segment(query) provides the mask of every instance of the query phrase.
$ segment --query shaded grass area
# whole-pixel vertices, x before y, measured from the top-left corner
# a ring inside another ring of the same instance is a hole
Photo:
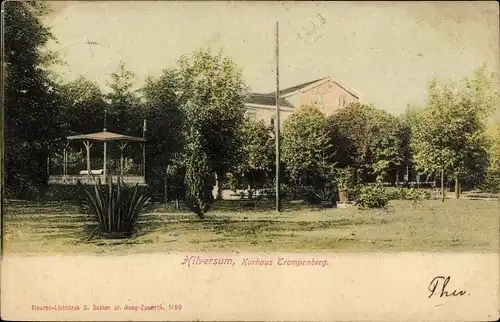
[[[136,233],[130,239],[106,240],[95,238],[87,240],[96,225],[88,216],[82,214],[78,205],[65,202],[42,202],[10,201],[6,206],[4,249],[6,253],[38,254],[59,253],[90,254],[122,254],[179,251],[191,251],[324,252],[474,251],[497,252],[499,248],[499,223],[500,201],[468,200],[447,200],[443,203],[435,200],[428,200],[414,208],[408,201],[392,201],[387,210],[359,210],[355,208],[322,210],[298,203],[288,203],[284,205],[284,211],[280,213],[273,212],[274,203],[244,205],[244,201],[219,201],[202,222],[193,214],[175,210],[173,206],[154,206],[149,213],[140,217]]]

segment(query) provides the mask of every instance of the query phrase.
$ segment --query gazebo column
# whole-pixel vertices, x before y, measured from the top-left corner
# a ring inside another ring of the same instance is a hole
[[[63,151],[63,175],[65,176],[67,172],[66,171],[66,146]]]
[[[143,153],[142,160],[142,175],[144,178],[145,180],[145,143],[141,143],[140,145],[141,145]]]
[[[104,141],[103,162],[103,173],[105,181],[107,179],[106,175],[107,171],[106,167],[107,165],[107,143],[108,142]]]
[[[63,152],[63,175],[67,175],[67,149],[69,145],[69,141],[65,146]]]
[[[87,169],[88,173],[87,173],[90,178],[91,173],[90,172],[91,167],[90,166],[90,148],[92,147],[93,143],[90,143],[90,141],[83,141],[84,144],[86,149],[87,161]]]
[[[123,156],[124,150],[127,145],[127,142],[120,142],[118,145],[120,149],[120,176],[123,177]]]

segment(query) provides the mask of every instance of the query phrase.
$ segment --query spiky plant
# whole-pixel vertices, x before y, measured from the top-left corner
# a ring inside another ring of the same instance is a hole
[[[333,188],[329,187],[324,187],[323,189],[319,190],[315,190],[314,192],[317,197],[321,199],[321,201],[331,201],[333,200],[335,195],[335,191]]]
[[[129,187],[118,180],[116,184],[113,183],[111,177],[107,177],[107,184],[102,185],[99,179],[92,192],[86,189],[86,208],[99,224],[89,238],[90,239],[95,231],[97,230],[105,235],[116,233],[127,236],[133,232],[136,223],[139,216],[144,210],[149,201],[149,197],[140,192],[137,184],[133,187]]]

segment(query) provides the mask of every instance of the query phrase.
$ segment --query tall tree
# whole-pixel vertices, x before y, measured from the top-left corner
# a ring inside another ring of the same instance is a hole
[[[272,177],[275,161],[275,142],[273,128],[265,125],[263,121],[257,121],[250,119],[246,119],[242,132],[242,145],[241,160],[238,164],[236,172],[244,175],[248,182],[250,191],[258,185],[262,185],[268,177]]]
[[[350,104],[345,108],[329,118],[328,125],[331,142],[337,151],[335,159],[339,167],[350,166],[356,168],[359,174],[365,173],[360,178],[369,179],[368,174],[372,176],[376,174],[384,175],[389,167],[400,167],[408,157],[405,148],[408,132],[403,121],[383,110],[356,102]]]
[[[191,57],[183,56],[180,60],[180,70],[181,88],[180,93],[181,109],[185,118],[183,130],[187,148],[185,150],[186,169],[187,201],[201,218],[208,209],[211,201],[207,193],[201,193],[210,187],[211,183],[206,172],[215,173],[220,177],[228,171],[237,160],[237,156],[241,146],[240,133],[243,125],[245,109],[244,102],[247,95],[247,88],[244,83],[241,71],[231,59],[221,53],[213,55],[209,52],[201,50],[194,53]]]
[[[162,192],[165,201],[170,198],[167,196],[177,197],[178,180],[178,176],[183,174],[173,169],[182,170],[182,167],[176,167],[176,162],[175,158],[178,153],[182,151],[184,140],[182,133],[183,116],[180,109],[180,104],[179,93],[181,84],[178,71],[173,69],[163,70],[162,75],[158,78],[148,78],[145,85],[141,91],[145,109],[145,113],[147,121],[147,144],[146,157],[148,161],[146,165],[147,169],[146,173],[148,182],[158,192]]]
[[[107,84],[111,91],[105,95],[105,99],[107,106],[106,130],[127,135],[142,137],[144,133],[143,128],[146,115],[144,105],[140,99],[140,91],[134,88],[136,77],[132,71],[128,70],[124,62],[120,61],[116,71],[110,74],[111,79]],[[142,148],[137,144],[129,144],[126,148],[126,154],[130,156],[134,165],[132,167],[134,172],[143,171],[144,164],[142,164],[143,152]],[[110,168],[119,169],[117,161],[120,157],[120,151],[116,145],[109,145],[106,153],[110,156],[107,160]],[[104,113],[100,113],[101,120],[104,118]],[[99,163],[102,161],[95,158],[93,159]],[[100,120],[99,124],[104,124]],[[101,153],[98,149],[96,153]]]
[[[22,2],[16,1],[9,1],[4,4],[5,16],[4,25],[5,49],[5,162],[7,190],[19,196],[35,191],[46,183],[48,177],[47,172],[47,160],[50,154],[56,149],[55,143],[62,144],[62,138],[64,131],[60,110],[61,103],[58,88],[51,79],[46,68],[56,60],[56,54],[42,50],[47,42],[54,38],[47,27],[43,26],[40,18],[49,11],[46,3],[31,1]]]
[[[307,106],[303,106],[296,111],[285,121],[283,132],[282,154],[284,163],[291,179],[297,184],[319,186],[326,180],[325,174],[329,172],[328,167],[332,164],[331,160],[334,152],[328,136],[327,125],[327,119],[325,115],[315,107]]]
[[[104,111],[107,107],[103,94],[97,84],[86,79],[81,75],[75,80],[61,85],[61,95],[64,101],[64,118],[68,124],[70,133],[88,133],[102,131],[103,127],[103,119]]]
[[[497,101],[497,95],[494,89],[492,78],[485,75],[485,70],[483,66],[475,72],[473,79],[464,79],[460,85],[448,84],[440,88],[435,80],[429,85],[429,98],[427,106],[415,112],[412,121],[412,135],[411,146],[414,153],[414,163],[421,171],[430,172],[441,171],[443,181],[445,173],[449,173],[455,180],[455,191],[457,199],[460,194],[460,179],[468,178],[484,171],[487,164],[487,140],[485,134],[485,121],[492,111]],[[442,195],[444,201],[444,187],[442,183]]]
[[[486,171],[482,189],[490,192],[495,193],[500,191],[500,122],[496,121],[498,122],[491,124],[487,131],[489,140],[489,149],[488,153],[489,161],[488,167]]]
[[[107,128],[111,131],[115,131],[131,135],[142,136],[142,130],[144,115],[144,107],[140,103],[139,93],[133,88],[136,78],[134,73],[127,69],[124,62],[120,62],[116,72],[111,73],[111,81],[107,83],[111,90],[105,97],[108,103],[108,117]]]

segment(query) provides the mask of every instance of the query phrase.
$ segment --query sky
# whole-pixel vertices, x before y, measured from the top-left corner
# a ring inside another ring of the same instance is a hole
[[[180,56],[204,48],[209,48],[215,53],[221,49],[242,68],[245,81],[254,92],[273,92],[276,88],[276,21],[279,21],[280,63],[280,87],[284,88],[323,77],[330,76],[358,91],[363,101],[396,114],[402,113],[408,104],[421,105],[426,103],[428,83],[435,77],[440,82],[452,82],[471,75],[475,69],[485,62],[489,71],[497,72],[499,68],[499,8],[496,1],[458,2],[287,2],[159,1],[139,1],[51,2],[54,11],[44,20],[59,42],[48,45],[53,50],[57,50],[67,64],[53,69],[66,81],[81,75],[96,82],[106,91],[106,83],[121,61],[137,76],[136,87],[141,86],[147,77],[160,75],[163,69],[175,66]],[[97,45],[87,45],[88,40]]]

